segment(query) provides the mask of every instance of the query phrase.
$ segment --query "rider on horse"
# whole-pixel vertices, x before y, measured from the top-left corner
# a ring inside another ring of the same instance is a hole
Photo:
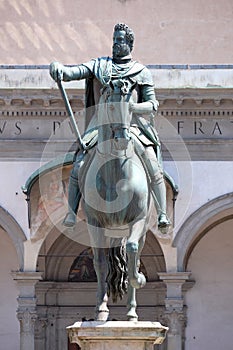
[[[103,57],[95,59],[83,64],[71,67],[66,67],[56,61],[50,64],[50,74],[55,81],[61,78],[66,81],[86,79],[86,117],[89,124],[83,138],[87,150],[96,146],[98,135],[97,115],[99,99],[109,88],[111,84],[117,84],[123,91],[135,87],[132,94],[133,102],[129,102],[129,110],[134,113],[130,129],[135,146],[135,150],[143,163],[146,169],[150,179],[150,187],[155,203],[158,215],[158,226],[162,231],[171,225],[166,213],[166,190],[161,161],[160,148],[160,143],[155,129],[141,116],[144,114],[150,114],[156,111],[158,107],[158,102],[155,97],[154,86],[150,72],[146,67],[136,61],[132,61],[131,52],[133,48],[134,34],[127,25],[120,23],[115,26],[113,40],[113,57]],[[77,212],[81,196],[78,180],[78,175],[82,166],[86,163],[89,158],[89,151],[79,150],[76,154],[69,182],[69,190],[68,197],[69,211],[64,220],[63,225],[70,227],[75,225]]]

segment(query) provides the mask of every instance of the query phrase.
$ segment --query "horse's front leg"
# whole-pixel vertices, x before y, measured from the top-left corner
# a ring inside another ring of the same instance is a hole
[[[129,284],[128,288],[127,297],[128,295],[127,302],[127,310],[128,308],[127,317],[128,321],[136,321],[138,320],[138,316],[136,312],[137,303],[136,300],[136,289]]]
[[[109,310],[107,306],[108,299],[107,294],[106,278],[107,274],[107,264],[105,250],[104,248],[91,248],[93,249],[94,259],[94,266],[97,277],[98,286],[97,293],[96,315],[96,320],[101,321],[107,321],[107,320],[109,316]]]
[[[128,259],[128,272],[129,282],[131,286],[137,289],[144,287],[146,283],[146,279],[142,272],[139,273],[140,261],[140,256],[145,240],[145,235],[143,235],[144,232],[145,222],[144,220],[140,220],[132,225],[130,237],[128,238],[126,246],[126,250]]]

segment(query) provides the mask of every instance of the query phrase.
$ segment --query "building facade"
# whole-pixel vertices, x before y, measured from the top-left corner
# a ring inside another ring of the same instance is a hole
[[[76,229],[79,237],[74,239],[71,232],[65,231],[61,224],[67,207],[67,184],[76,142],[60,94],[48,71],[48,63],[56,59],[67,64],[83,62],[94,56],[110,54],[112,26],[120,19],[135,28],[136,39],[134,57],[140,59],[151,70],[160,106],[155,122],[162,143],[164,167],[167,175],[167,197],[169,214],[174,225],[168,235],[161,235],[157,230],[155,212],[151,218],[141,262],[148,284],[137,293],[139,319],[157,321],[169,326],[169,332],[161,350],[216,350],[221,346],[226,350],[231,350],[232,298],[232,259],[233,184],[232,180],[233,128],[233,72],[230,33],[232,7],[229,0],[220,6],[208,0],[204,5],[193,0],[181,7],[180,1],[155,3],[149,0],[147,6],[140,0],[132,1],[101,1],[101,7],[92,8],[91,0],[85,3],[69,1],[66,6],[60,1],[50,4],[26,1],[2,3],[2,13],[9,14],[6,21],[2,20],[2,37],[0,59],[0,177],[1,185],[0,208],[0,349],[23,350],[75,349],[75,345],[69,344],[65,328],[77,320],[94,318],[96,280],[85,220],[80,209]],[[72,82],[65,85],[79,128],[84,131],[84,82]],[[117,306],[110,302],[111,318],[125,319],[125,299]],[[142,17],[139,23],[137,16],[140,12]]]

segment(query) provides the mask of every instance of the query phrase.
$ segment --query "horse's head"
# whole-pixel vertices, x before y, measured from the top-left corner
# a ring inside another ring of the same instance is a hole
[[[130,111],[129,105],[133,90],[136,84],[133,84],[128,81],[122,80],[114,80],[110,82],[109,86],[107,102],[108,119],[111,132],[112,146],[117,150],[123,151],[127,149],[128,145],[131,140],[130,131],[130,126],[132,117],[132,113]]]

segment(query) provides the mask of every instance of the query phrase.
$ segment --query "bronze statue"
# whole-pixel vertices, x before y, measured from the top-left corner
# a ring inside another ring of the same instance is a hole
[[[131,52],[133,48],[134,36],[132,31],[127,25],[120,23],[115,26],[113,40],[113,58],[102,57],[74,67],[66,67],[57,62],[51,63],[50,68],[50,74],[56,82],[60,79],[65,81],[86,79],[86,99],[87,113],[91,114],[91,119],[82,140],[84,148],[77,151],[69,183],[69,211],[64,221],[65,226],[71,227],[75,226],[77,210],[82,195],[85,209],[94,257],[94,264],[98,281],[97,319],[104,320],[108,319],[107,295],[112,294],[114,302],[123,295],[127,288],[127,272],[124,248],[125,246],[128,259],[128,320],[137,319],[135,293],[135,288],[139,288],[145,285],[145,277],[139,270],[140,254],[144,245],[151,193],[158,213],[158,227],[162,232],[166,232],[170,223],[166,213],[166,191],[161,162],[160,143],[155,129],[142,115],[156,113],[158,102],[155,97],[153,81],[149,70],[144,66],[136,61],[132,61]],[[109,247],[109,271],[107,267],[105,249]],[[105,283],[107,277],[107,287]]]
[[[104,57],[98,58],[74,67],[66,67],[56,61],[50,64],[50,74],[56,82],[60,76],[65,81],[86,79],[87,83],[86,96],[88,110],[87,114],[93,111],[92,106],[98,106],[100,95],[108,87],[111,82],[115,83],[118,81],[124,84],[128,84],[133,82],[137,85],[134,96],[134,102],[129,103],[129,108],[134,114],[131,126],[131,136],[134,140],[136,151],[147,169],[150,177],[150,187],[155,203],[158,215],[158,228],[168,227],[170,223],[166,215],[166,192],[161,161],[160,148],[159,140],[156,131],[142,116],[144,114],[150,114],[156,111],[158,107],[158,102],[155,97],[154,86],[150,72],[146,67],[132,60],[131,53],[134,41],[134,34],[130,28],[124,24],[117,24],[114,29],[113,45],[112,50],[113,57]],[[69,226],[75,225],[78,206],[81,196],[78,181],[78,175],[80,167],[86,162],[85,158],[88,158],[86,152],[77,152],[70,178],[69,189],[69,211],[64,221],[64,225]],[[84,141],[89,149],[96,146],[98,135],[98,128],[96,125],[96,113],[93,112],[92,118],[84,136]]]

